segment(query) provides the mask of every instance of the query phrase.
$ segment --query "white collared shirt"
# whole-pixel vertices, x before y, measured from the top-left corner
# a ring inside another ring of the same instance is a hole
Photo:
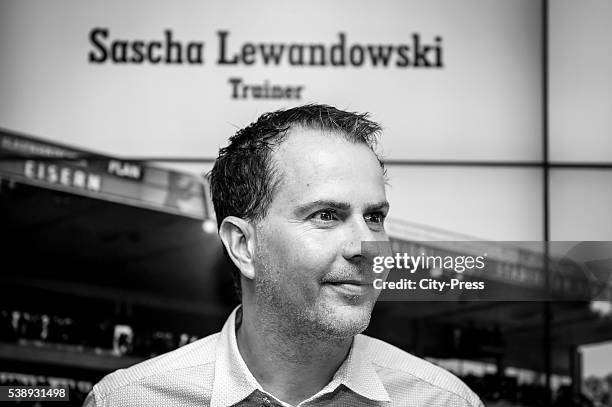
[[[234,406],[291,407],[264,390],[248,369],[238,350],[235,331],[237,307],[231,314],[223,327],[222,331],[170,352],[126,369],[119,370],[107,376],[93,388],[85,402],[84,407],[162,406],[169,407],[225,407]],[[472,407],[482,406],[480,400],[464,383],[447,371],[384,342],[364,335],[356,335],[349,354],[330,382],[316,394],[300,403],[298,407],[338,406],[342,407],[375,406],[431,406]]]

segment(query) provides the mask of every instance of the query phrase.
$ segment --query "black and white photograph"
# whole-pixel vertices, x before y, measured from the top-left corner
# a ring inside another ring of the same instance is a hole
[[[315,0],[311,1],[165,0],[144,1],[0,0],[0,405],[30,407],[247,406],[270,407],[376,406],[383,407],[612,407],[612,3],[608,0]]]

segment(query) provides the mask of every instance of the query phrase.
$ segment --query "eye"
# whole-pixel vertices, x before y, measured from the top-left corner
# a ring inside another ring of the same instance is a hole
[[[330,209],[325,209],[327,210],[322,210],[317,212],[313,214],[312,219],[320,223],[329,223],[338,220],[338,216],[336,212],[335,211]]]
[[[385,220],[386,216],[384,213],[380,212],[376,212],[374,213],[366,214],[364,217],[365,221],[369,223],[379,224],[383,224]]]

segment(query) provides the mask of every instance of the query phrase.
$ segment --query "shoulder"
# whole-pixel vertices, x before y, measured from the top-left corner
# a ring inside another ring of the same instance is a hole
[[[126,369],[120,369],[106,376],[98,383],[94,387],[88,398],[89,403],[85,406],[118,405],[132,405],[134,396],[139,399],[143,397],[148,398],[147,393],[173,389],[177,389],[177,384],[188,385],[191,379],[196,377],[200,380],[194,380],[192,384],[199,387],[206,386],[205,376],[211,377],[208,383],[211,387],[214,374],[215,351],[219,333],[216,333],[184,346],[175,350],[137,364]],[[126,403],[121,404],[120,399]]]
[[[456,376],[444,369],[432,363],[411,354],[381,340],[364,335],[357,335],[360,340],[367,342],[369,359],[388,391],[405,393],[406,388],[416,392],[425,400],[433,400],[438,404],[464,406],[482,406],[482,403],[476,394]]]

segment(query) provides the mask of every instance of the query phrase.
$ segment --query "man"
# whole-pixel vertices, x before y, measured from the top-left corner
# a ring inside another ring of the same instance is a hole
[[[94,387],[85,404],[89,406],[379,406],[481,406],[480,400],[461,381],[442,369],[381,341],[360,334],[367,326],[378,294],[371,284],[371,265],[361,250],[361,241],[386,241],[384,223],[389,207],[386,199],[384,167],[373,150],[380,126],[363,115],[342,111],[326,105],[309,105],[266,114],[231,138],[228,146],[222,149],[210,175],[211,187],[220,236],[228,256],[236,267],[236,280],[242,303],[230,316],[221,332],[131,368],[111,374]]]

